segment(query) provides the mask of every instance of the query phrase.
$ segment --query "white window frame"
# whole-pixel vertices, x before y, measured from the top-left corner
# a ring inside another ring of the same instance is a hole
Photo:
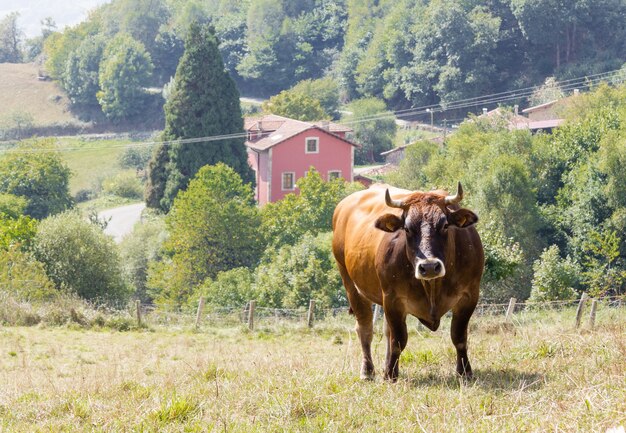
[[[281,187],[282,191],[291,191],[295,190],[296,182],[295,176],[295,172],[282,172],[281,175]],[[286,188],[285,185],[285,175],[291,175],[292,179],[292,187],[290,188]]]
[[[319,152],[319,137],[306,137],[305,140],[305,153],[308,154],[318,154]],[[309,141],[310,140],[314,140],[316,144],[315,149],[315,151],[309,151],[308,145]]]
[[[342,178],[342,171],[340,170],[329,170],[327,173],[327,177],[328,181],[339,178]],[[331,174],[335,174],[336,172],[337,176],[333,178]]]

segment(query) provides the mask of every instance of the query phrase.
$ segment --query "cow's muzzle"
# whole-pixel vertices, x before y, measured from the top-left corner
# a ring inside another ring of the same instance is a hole
[[[443,277],[445,274],[445,268],[444,263],[440,260],[436,258],[418,259],[415,269],[415,275],[417,279],[428,280]]]

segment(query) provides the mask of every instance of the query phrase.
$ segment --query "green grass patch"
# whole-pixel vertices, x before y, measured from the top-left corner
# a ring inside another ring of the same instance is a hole
[[[104,179],[115,176],[123,170],[119,164],[119,158],[123,154],[126,144],[134,141],[129,139],[121,140],[117,139],[107,140],[85,140],[80,138],[66,137],[61,137],[57,139],[57,147],[61,152],[62,157],[72,171],[72,176],[70,182],[70,194],[75,195],[79,190],[93,189],[99,186]]]

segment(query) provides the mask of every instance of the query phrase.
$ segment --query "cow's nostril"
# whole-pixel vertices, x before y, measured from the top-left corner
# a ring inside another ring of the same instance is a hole
[[[440,263],[436,263],[434,267],[434,271],[437,273],[440,273],[441,269],[441,265]]]
[[[424,265],[423,264],[419,264],[421,265],[418,265],[418,270],[420,274],[424,274],[426,273],[426,269]]]

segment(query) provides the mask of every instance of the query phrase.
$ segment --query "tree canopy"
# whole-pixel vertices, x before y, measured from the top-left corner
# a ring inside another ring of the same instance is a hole
[[[17,24],[17,20],[19,16],[19,12],[10,13],[0,20],[0,63],[19,63],[22,59],[22,55],[20,47],[22,36]]]
[[[0,193],[5,193],[24,198],[28,201],[23,213],[38,220],[63,211],[72,207],[72,199],[69,193],[69,185],[70,171],[58,153],[54,151],[50,140],[40,140],[36,141],[21,142],[14,151],[4,153],[0,158]]]
[[[614,88],[602,85],[590,93],[569,98],[565,124],[550,134],[531,135],[528,131],[510,131],[505,127],[477,118],[464,122],[456,133],[448,137],[443,146],[422,142],[409,146],[398,171],[389,176],[390,182],[412,189],[450,188],[460,179],[467,193],[467,205],[476,211],[482,220],[477,226],[485,244],[487,267],[482,291],[487,298],[505,299],[511,295],[523,300],[532,294],[533,299],[560,298],[572,295],[567,287],[587,291],[594,295],[623,292],[626,279],[626,264],[623,259],[626,248],[626,201],[621,192],[626,184],[623,166],[625,160],[626,86]],[[574,270],[577,274],[567,279],[565,274]]]
[[[207,165],[201,168],[190,183],[187,189],[178,195],[166,220],[169,237],[164,244],[166,259],[153,269],[148,284],[155,295],[155,300],[160,303],[178,305],[186,303],[196,288],[208,278],[213,278],[220,272],[239,267],[253,266],[258,262],[262,248],[258,231],[261,221],[260,213],[254,203],[252,187],[245,183],[233,169],[222,163],[212,166]]]
[[[265,101],[262,106],[264,112],[304,121],[316,121],[329,118],[329,115],[323,109],[319,100],[308,95],[291,90],[285,90]]]
[[[375,98],[364,98],[352,102],[348,107],[350,114],[345,115],[341,120],[352,126],[353,130],[350,134],[354,142],[360,144],[355,153],[355,164],[360,165],[370,164],[383,161],[382,152],[392,149],[396,131],[396,126],[394,117],[391,113],[387,112],[386,104],[382,100]]]
[[[212,27],[205,24],[193,23],[189,29],[185,43],[185,51],[178,66],[171,95],[164,108],[166,123],[163,135],[164,140],[174,140],[240,134],[244,130],[238,91],[233,81],[225,70],[218,48],[218,41]],[[179,191],[185,189],[191,178],[205,165],[223,162],[230,166],[247,182],[253,182],[253,173],[248,165],[243,136],[210,141],[187,143],[173,143],[166,149],[158,149],[150,166],[151,171],[149,188],[152,195],[148,201],[148,205],[157,204],[162,210],[168,210]]]
[[[188,37],[189,22],[212,23],[220,43],[219,48],[227,70],[245,95],[270,97],[303,81],[323,79],[335,82],[343,101],[372,97],[382,98],[391,109],[448,102],[542,84],[548,76],[561,80],[619,69],[626,55],[626,28],[622,25],[626,7],[621,0],[603,0],[592,5],[586,0],[549,1],[527,0],[498,0],[486,3],[445,0],[401,0],[397,1],[351,0],[250,0],[242,2],[183,0],[115,0],[96,9],[84,23],[46,36],[44,44],[48,72],[64,84],[74,81],[66,73],[69,59],[87,37],[97,36],[109,41],[122,32],[143,44],[155,67],[150,86],[162,86],[169,81],[183,52],[182,41]],[[314,95],[328,114],[335,115],[320,94]]]
[[[87,299],[112,302],[125,301],[130,294],[122,273],[120,258],[112,239],[103,233],[99,227],[87,221],[78,213],[71,211],[46,218],[40,224],[33,242],[34,257],[43,264],[48,276],[58,289],[68,291]]]
[[[129,34],[120,34],[107,44],[104,50],[103,57],[99,70],[99,81],[100,91],[97,92],[96,96],[104,114],[109,118],[116,121],[136,116],[142,112],[146,98],[145,87],[154,67],[151,60],[142,43],[134,39]]]

